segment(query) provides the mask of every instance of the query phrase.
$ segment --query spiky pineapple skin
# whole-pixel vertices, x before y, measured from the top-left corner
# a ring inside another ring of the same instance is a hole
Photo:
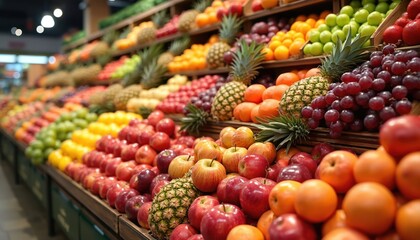
[[[117,110],[126,110],[126,106],[128,101],[132,98],[134,98],[139,97],[142,87],[139,85],[133,85],[124,89],[116,95],[113,101],[114,101],[114,104]]]
[[[244,98],[244,93],[247,87],[246,85],[240,82],[233,81],[228,83],[227,83],[220,88],[213,100],[211,112],[212,116],[219,120],[224,121],[231,120],[233,115],[233,111],[235,107],[239,104],[243,102]]]
[[[174,58],[173,54],[169,52],[164,52],[166,53],[161,54],[158,59],[157,62],[159,64],[163,66],[167,66],[173,59]]]
[[[104,105],[109,103],[113,103],[113,100],[117,94],[121,91],[122,91],[123,87],[121,84],[114,84],[110,86],[103,92],[103,95],[101,105]]]
[[[186,32],[190,31],[193,27],[195,22],[195,19],[199,13],[198,11],[193,9],[194,10],[189,10],[181,14],[178,24],[178,30],[181,32]]]
[[[150,25],[152,26],[145,27],[139,31],[137,39],[138,43],[143,44],[143,43],[147,43],[153,41],[156,37],[156,31],[157,31],[155,26],[154,25]]]
[[[175,179],[163,187],[153,200],[149,213],[148,220],[151,232],[157,239],[169,239],[170,235],[175,227],[188,221],[188,210],[193,201],[200,195],[199,190],[193,185],[191,177],[185,177],[181,178]]]
[[[206,61],[208,66],[212,69],[225,66],[224,58],[224,54],[228,51],[229,51],[231,47],[226,43],[222,42],[217,42],[210,47],[206,56]]]
[[[326,78],[319,76],[313,76],[299,81],[290,86],[290,87],[284,94],[281,100],[279,109],[281,113],[286,114],[290,114],[297,117],[301,117],[301,112],[302,108],[310,104],[312,100],[319,96],[324,96],[328,91],[330,82]]]

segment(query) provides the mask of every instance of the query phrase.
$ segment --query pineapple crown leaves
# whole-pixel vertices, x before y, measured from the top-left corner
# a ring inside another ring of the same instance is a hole
[[[261,131],[256,135],[256,141],[261,142],[269,141],[273,143],[277,146],[277,150],[286,145],[286,151],[289,151],[290,147],[295,144],[301,142],[306,141],[310,132],[306,123],[300,118],[290,115],[280,115],[282,116],[275,117],[266,122],[258,124],[252,124]]]
[[[212,1],[210,0],[200,0],[196,2],[193,5],[193,9],[197,10],[199,12],[203,12],[209,5],[210,7],[210,5]]]
[[[181,54],[185,49],[189,47],[190,43],[190,38],[187,36],[185,36],[172,42],[168,50],[171,53],[175,56],[177,56]]]
[[[265,55],[262,51],[265,45],[254,42],[254,41],[249,44],[243,39],[239,41],[239,47],[235,54],[233,58],[233,62],[230,66],[230,71],[229,75],[231,76],[234,81],[242,82],[248,86],[254,78],[258,75],[258,71],[261,67],[261,64],[264,60]]]
[[[186,110],[189,112],[186,116],[181,119],[181,131],[184,130],[191,134],[198,134],[201,127],[206,125],[209,117],[209,114],[205,111],[201,109],[198,108],[191,103],[186,106]]]
[[[138,111],[139,111],[140,115],[144,118],[142,119],[145,119],[150,115],[153,110],[149,108],[145,107],[140,107]]]
[[[368,40],[368,36],[361,36],[359,33],[352,41],[351,31],[348,31],[347,36],[343,43],[339,38],[334,48],[331,55],[322,60],[322,64],[320,68],[321,76],[328,78],[330,81],[337,82],[340,78],[342,74],[353,69],[368,59],[367,47],[362,46]]]
[[[106,42],[109,46],[111,46],[113,42],[117,39],[118,39],[118,35],[117,31],[113,30],[108,32],[102,37],[102,41]]]
[[[162,84],[163,80],[163,76],[167,71],[167,70],[166,66],[161,65],[157,63],[157,59],[155,58],[154,60],[144,67],[143,73],[141,77],[141,83],[144,88],[144,89],[148,89],[157,87]]]
[[[219,32],[220,39],[230,45],[233,43],[244,21],[235,14],[228,14],[230,15],[225,15],[222,20],[221,26]]]
[[[169,21],[169,18],[167,12],[164,10],[154,14],[151,18],[151,19],[155,26],[158,28],[162,27],[163,25]]]

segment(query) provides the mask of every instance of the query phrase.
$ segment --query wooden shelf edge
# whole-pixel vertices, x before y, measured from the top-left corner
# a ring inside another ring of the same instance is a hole
[[[119,234],[122,239],[127,240],[138,239],[155,240],[155,238],[151,236],[148,230],[140,227],[134,223],[129,220],[125,215],[121,215],[119,219]]]

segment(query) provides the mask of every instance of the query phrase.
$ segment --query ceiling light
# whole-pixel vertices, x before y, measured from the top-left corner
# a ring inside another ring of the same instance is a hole
[[[45,28],[52,28],[55,24],[54,20],[51,15],[47,15],[49,14],[45,15],[44,15],[41,21],[41,25]]]
[[[15,35],[19,37],[20,36],[21,36],[23,32],[22,31],[21,29],[16,29],[15,34]]]
[[[13,27],[11,28],[11,32],[14,36],[17,29],[17,27]]]
[[[44,27],[40,25],[38,27],[37,25],[36,31],[41,34],[42,33],[44,32]]]
[[[63,14],[62,10],[60,8],[56,8],[53,13],[54,16],[58,18],[62,16]]]

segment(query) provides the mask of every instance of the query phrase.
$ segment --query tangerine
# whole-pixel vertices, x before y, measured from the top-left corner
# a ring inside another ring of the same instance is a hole
[[[250,102],[245,102],[238,104],[234,109],[233,115],[235,119],[236,119],[243,122],[251,122],[251,114],[252,110],[257,104]]]
[[[343,228],[338,228],[333,230],[323,237],[322,240],[369,240],[369,237],[355,230],[350,228],[345,227]]]
[[[299,78],[298,74],[291,72],[288,72],[280,74],[276,80],[276,85],[280,85],[284,84],[285,85],[290,86],[294,83],[300,80],[300,76]]]
[[[253,225],[241,224],[243,225],[238,225],[231,229],[228,235],[227,236],[226,240],[264,240],[264,236],[262,232],[256,227],[252,226]]]
[[[266,89],[266,88],[264,85],[260,84],[252,84],[245,90],[244,95],[244,101],[247,102],[259,103],[262,102],[263,99],[262,98],[263,94]]]
[[[396,229],[399,236],[403,239],[412,240],[416,240],[420,239],[420,200],[413,200],[404,205],[400,208],[398,210],[396,218]]]
[[[312,77],[310,76],[315,76],[320,74],[320,69],[318,68],[311,68],[311,69],[307,71],[305,78]]]
[[[257,227],[263,234],[266,240],[270,240],[269,230],[268,230],[275,216],[274,215],[273,211],[269,210],[262,214],[257,223]]]
[[[267,99],[260,103],[260,104],[258,112],[258,116],[263,119],[269,119],[274,117],[279,116],[279,105],[280,101],[279,100],[271,99]]]
[[[272,99],[281,100],[282,97],[285,92],[289,87],[288,85],[282,84],[280,85],[272,86],[268,88],[263,92],[262,99],[264,100],[268,99]]]
[[[268,201],[270,208],[273,212],[276,217],[286,213],[295,213],[294,205],[297,191],[300,187],[301,183],[296,181],[290,180],[287,180],[280,182],[275,185],[270,192]]]
[[[267,47],[262,50],[263,55],[264,53],[265,61],[269,61],[274,60],[274,55],[273,51],[269,48],[268,49]]]
[[[251,114],[251,118],[252,122],[257,123],[259,123],[259,120],[258,119],[260,118],[259,113],[259,109],[260,105],[259,104],[257,105],[252,109]]]
[[[399,163],[397,167],[396,174],[396,180],[397,186],[400,191],[406,198],[411,199],[419,199],[420,197],[420,152],[413,152],[403,157]]]
[[[346,224],[346,217],[344,211],[341,209],[337,210],[336,210],[335,214],[328,219],[328,220],[323,223],[322,230],[322,235],[324,236],[335,229],[344,227],[348,226]]]
[[[284,60],[289,58],[289,50],[286,46],[280,45],[282,46],[277,47],[274,52],[274,58],[277,60]]]

